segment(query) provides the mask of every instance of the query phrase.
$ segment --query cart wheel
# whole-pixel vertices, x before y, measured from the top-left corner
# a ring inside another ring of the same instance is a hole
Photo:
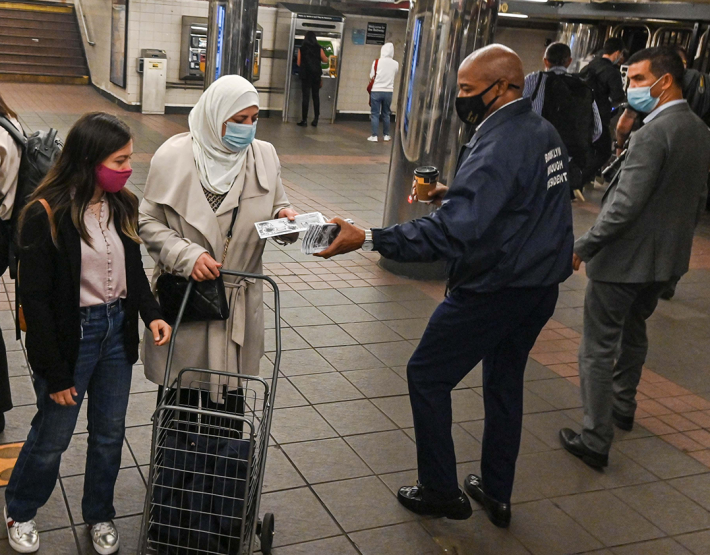
[[[261,524],[261,528],[259,532],[261,545],[261,551],[263,555],[271,555],[272,551],[271,552],[274,535],[274,515],[271,513],[266,513]]]

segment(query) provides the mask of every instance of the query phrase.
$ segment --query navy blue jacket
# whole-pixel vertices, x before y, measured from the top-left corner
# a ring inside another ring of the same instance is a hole
[[[424,262],[445,259],[449,264],[449,288],[480,292],[492,292],[511,287],[538,287],[556,284],[565,280],[572,272],[573,235],[566,149],[554,127],[532,111],[530,99],[521,99],[500,109],[484,121],[466,147],[454,180],[441,208],[429,215],[406,223],[373,230],[374,248],[387,258],[402,262]]]

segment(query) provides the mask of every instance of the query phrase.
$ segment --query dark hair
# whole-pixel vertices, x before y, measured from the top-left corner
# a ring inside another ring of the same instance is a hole
[[[2,97],[2,95],[0,95],[0,116],[10,117],[17,118],[17,114],[6,104]]]
[[[316,35],[314,31],[307,31],[304,38],[304,43],[309,45],[316,46],[318,45],[317,39]]]
[[[623,52],[625,48],[625,45],[621,38],[613,37],[606,40],[603,46],[603,54],[610,55],[614,53],[619,51]]]
[[[571,57],[571,52],[570,48],[567,44],[560,42],[554,42],[549,45],[546,50],[544,56],[546,60],[552,64],[552,66],[565,66]]]
[[[29,211],[40,199],[46,199],[55,215],[60,211],[68,210],[73,223],[82,239],[91,246],[91,238],[84,222],[84,214],[96,190],[95,170],[104,160],[127,145],[132,139],[130,128],[116,117],[107,113],[97,112],[85,114],[73,126],[68,134],[61,154],[33,195],[20,217],[20,228],[22,227]],[[117,193],[105,193],[111,215],[117,217],[116,227],[135,242],[140,242],[137,231],[138,198],[125,188]]]
[[[670,74],[677,86],[682,86],[682,82],[685,70],[681,57],[677,53],[673,48],[665,47],[653,47],[644,49],[636,53],[628,60],[627,65],[635,64],[646,60],[650,61],[650,71],[657,79],[666,74]]]

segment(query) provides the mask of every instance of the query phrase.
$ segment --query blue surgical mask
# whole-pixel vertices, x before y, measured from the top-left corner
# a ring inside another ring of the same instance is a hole
[[[226,124],[226,132],[222,139],[223,145],[232,152],[238,152],[245,149],[251,144],[255,137],[257,124],[255,121],[252,125],[240,124],[229,121]]]
[[[652,97],[651,90],[663,77],[663,76],[650,86],[630,88],[627,89],[627,99],[631,108],[639,112],[648,114],[654,110],[660,101],[660,97]]]

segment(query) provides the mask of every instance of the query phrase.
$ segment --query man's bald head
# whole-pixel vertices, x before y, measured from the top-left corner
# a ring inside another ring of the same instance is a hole
[[[464,98],[477,96],[483,94],[482,99],[487,109],[483,117],[486,117],[508,103],[521,98],[524,84],[524,74],[522,62],[518,55],[511,49],[499,44],[493,44],[475,51],[471,54],[461,63],[458,73],[459,97]]]
[[[470,54],[460,65],[459,73],[474,73],[489,82],[504,79],[510,83],[521,87],[521,92],[524,84],[524,74],[522,61],[512,49],[500,44],[493,44],[477,50]]]

